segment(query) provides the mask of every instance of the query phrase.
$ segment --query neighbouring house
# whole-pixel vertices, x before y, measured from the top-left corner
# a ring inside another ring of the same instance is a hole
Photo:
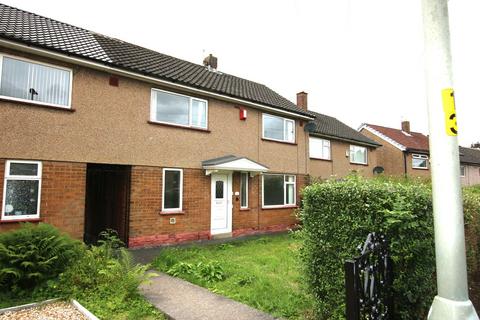
[[[0,118],[4,127],[0,143],[1,212],[0,231],[16,228],[21,221],[48,222],[77,238],[93,243],[100,231],[109,228],[117,230],[122,240],[133,247],[288,229],[297,222],[293,212],[299,204],[299,192],[306,182],[308,171],[308,134],[303,128],[315,116],[263,85],[221,72],[217,67],[217,59],[210,55],[201,66],[90,31],[5,5],[0,4]]]
[[[315,116],[315,120],[310,124],[309,133],[309,172],[312,177],[321,179],[340,178],[345,176],[353,172],[369,177],[374,176],[377,165],[376,148],[380,147],[381,145],[333,117],[311,111],[310,112]],[[308,110],[308,95],[304,92],[297,93],[297,105],[305,110]]]
[[[480,184],[480,149],[476,148],[459,147],[459,152],[461,167],[460,165],[460,170],[461,184],[467,186],[476,185]]]
[[[391,128],[372,124],[364,124],[358,129],[362,134],[375,141],[383,145],[377,149],[377,161],[378,165],[384,168],[384,174],[388,176],[398,176],[402,175],[414,177],[430,177],[429,150],[428,137],[421,133],[411,131],[409,121],[403,121],[400,129]]]

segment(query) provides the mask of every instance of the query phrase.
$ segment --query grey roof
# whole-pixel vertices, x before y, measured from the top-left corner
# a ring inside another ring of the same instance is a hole
[[[184,85],[269,106],[302,115],[311,116],[308,112],[299,108],[293,103],[264,85],[224,73],[208,70],[205,66],[196,64],[157,52],[126,42],[106,36],[6,5],[0,3],[0,38],[14,41],[33,46],[87,59],[110,66]]]
[[[245,157],[240,157],[233,155],[228,155],[220,157],[206,160],[202,161],[202,166],[205,167],[213,166],[222,164],[230,162],[241,159],[246,159],[257,164],[266,168],[268,168],[268,167],[264,165]]]
[[[355,142],[359,144],[377,147],[382,145],[365,136],[356,130],[352,128],[335,118],[322,114],[316,112],[312,112],[315,116],[315,120],[313,121],[315,125],[313,132],[310,134],[314,136],[319,136],[348,141]]]
[[[459,147],[460,158],[460,162],[462,163],[469,164],[480,165],[480,149],[467,148],[463,147]]]

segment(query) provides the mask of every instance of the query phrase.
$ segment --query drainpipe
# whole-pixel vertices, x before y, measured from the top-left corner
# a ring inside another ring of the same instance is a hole
[[[406,179],[408,175],[407,172],[407,152],[405,151],[403,151],[404,167],[404,175]]]
[[[435,238],[436,270],[438,294],[434,299],[428,316],[428,320],[478,320],[478,316],[468,296],[468,292],[463,213],[460,182],[459,151],[455,125],[455,130],[449,130],[446,119],[448,113],[455,117],[453,98],[453,90],[451,95],[445,96],[446,89],[452,88],[452,73],[448,13],[448,0],[422,0],[422,8],[424,28],[426,79],[429,125],[429,140],[431,160]]]

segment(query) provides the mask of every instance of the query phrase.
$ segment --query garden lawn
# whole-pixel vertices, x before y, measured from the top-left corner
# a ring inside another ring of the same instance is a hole
[[[217,293],[246,304],[275,316],[290,319],[312,319],[313,301],[304,288],[298,263],[298,249],[300,245],[300,241],[290,234],[281,234],[246,240],[235,241],[218,245],[199,245],[183,248],[169,248],[163,249],[152,265],[159,270],[181,278]]]

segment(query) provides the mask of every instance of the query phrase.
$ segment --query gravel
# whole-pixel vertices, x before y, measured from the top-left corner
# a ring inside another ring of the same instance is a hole
[[[68,320],[89,320],[73,306],[69,303],[65,302],[55,302],[53,303],[49,303],[32,308],[14,311],[10,311],[2,314],[0,314],[0,320]]]

